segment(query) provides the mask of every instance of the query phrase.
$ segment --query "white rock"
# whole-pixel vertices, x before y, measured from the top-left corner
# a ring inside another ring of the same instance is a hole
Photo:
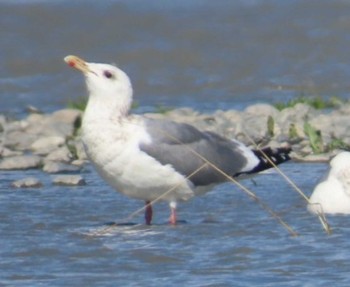
[[[44,163],[43,170],[44,172],[51,173],[59,173],[72,172],[76,172],[80,170],[80,167],[73,165],[63,163],[59,162],[51,161],[47,161]]]
[[[9,157],[5,158],[0,161],[0,170],[16,170],[21,169],[19,170],[26,169],[37,168],[42,164],[42,160],[41,157],[33,155],[23,155],[21,156],[17,156]]]
[[[51,152],[61,146],[65,144],[65,139],[64,137],[56,136],[49,136],[47,137],[42,137],[33,142],[31,146],[31,150],[36,154],[45,155]]]
[[[304,124],[306,120],[309,120],[317,116],[318,112],[313,108],[308,105],[304,104],[298,104],[293,107],[287,108],[283,110],[279,113],[275,119],[276,124],[280,127],[281,132],[284,136],[289,134],[290,125],[293,124],[298,133],[299,137],[305,137],[304,128]]]
[[[67,146],[63,146],[59,148],[54,150],[51,152],[46,156],[46,160],[55,161],[65,162],[69,162],[72,158],[73,157]]]
[[[73,161],[72,160],[71,164],[79,167],[83,167],[84,165],[89,163],[89,162],[88,160],[78,159]]]
[[[86,183],[83,177],[79,175],[58,175],[52,179],[53,183],[53,184],[58,185],[72,186],[81,185],[85,185]]]
[[[13,131],[6,132],[3,144],[6,147],[17,150],[22,151],[30,149],[31,144],[37,139],[37,135],[35,134],[28,133],[24,131],[20,130],[11,130]]]
[[[37,178],[29,177],[27,178],[22,179],[12,182],[11,186],[17,188],[38,188],[43,186],[41,182]]]
[[[64,122],[69,124],[74,125],[78,119],[79,120],[82,116],[82,111],[75,109],[62,109],[64,110],[60,110],[53,113],[52,116],[56,121]]]
[[[17,151],[9,149],[5,147],[0,147],[0,157],[8,157],[21,155],[24,153],[21,151]]]
[[[257,116],[269,116],[276,117],[279,113],[279,112],[274,106],[267,104],[259,103],[261,104],[258,104],[252,105],[246,108],[244,112],[247,113]]]
[[[63,109],[48,115],[44,115],[34,114],[30,115],[27,120],[28,124],[26,131],[31,134],[35,134],[38,136],[57,136],[65,138],[73,135],[77,124],[81,117],[82,113],[81,111],[70,109]]]

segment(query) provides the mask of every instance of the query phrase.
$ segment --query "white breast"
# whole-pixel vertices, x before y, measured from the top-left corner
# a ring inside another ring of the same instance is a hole
[[[193,192],[191,187],[191,183],[169,165],[162,165],[157,161],[139,149],[139,145],[140,141],[149,141],[151,140],[143,127],[142,120],[136,116],[127,120],[119,121],[118,120],[98,121],[83,123],[82,132],[82,138],[88,155],[98,172],[112,187],[128,196],[144,200],[153,200],[159,197],[163,196],[163,200],[169,201],[180,200],[186,200],[193,196]]]
[[[334,176],[330,176],[323,182],[317,185],[310,198],[310,203],[312,203],[308,205],[308,210],[314,213],[346,214],[350,214],[350,196],[346,191],[342,182]]]

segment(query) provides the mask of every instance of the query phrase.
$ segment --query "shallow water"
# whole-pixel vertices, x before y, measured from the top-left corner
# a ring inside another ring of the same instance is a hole
[[[50,176],[39,171],[5,172],[0,174],[0,259],[0,285],[9,286],[179,286],[250,286],[260,284],[267,286],[325,286],[337,281],[337,286],[347,286],[350,278],[348,271],[350,266],[348,217],[344,216],[332,216],[327,218],[333,229],[332,236],[326,235],[317,219],[306,211],[305,202],[276,173],[269,173],[241,182],[251,189],[298,233],[299,237],[293,237],[274,219],[238,188],[230,184],[219,185],[212,192],[179,205],[179,217],[183,222],[177,226],[167,225],[168,209],[166,204],[156,204],[155,209],[155,221],[153,226],[144,226],[141,213],[128,221],[129,225],[112,227],[107,223],[121,220],[142,206],[142,202],[131,200],[115,192],[104,183],[88,165],[83,172],[88,185],[76,187],[62,187],[52,186]],[[283,169],[308,195],[327,166],[323,164],[288,163],[283,165]],[[39,176],[46,186],[38,189],[11,189],[8,184],[14,179],[28,175]]]
[[[139,111],[147,111],[158,105],[174,107],[188,106],[200,110],[211,111],[217,109],[242,108],[256,102],[283,102],[299,94],[348,97],[350,72],[349,63],[349,52],[350,2],[341,0],[329,1],[278,0],[200,1],[151,1],[133,0],[85,1],[1,0],[0,5],[1,42],[0,61],[0,111],[20,115],[29,103],[47,112],[65,107],[69,101],[85,95],[85,89],[81,75],[67,67],[63,62],[63,57],[69,54],[76,54],[90,61],[116,63],[129,74],[134,85],[136,99],[140,106]]]
[[[156,105],[175,106],[188,106],[201,111],[235,108],[241,109],[252,103],[284,101],[299,94],[347,97],[349,89],[350,3],[346,1],[280,1],[274,0],[224,1],[140,1],[71,1],[9,1],[0,1],[0,20],[2,47],[0,53],[0,111],[22,117],[27,104],[34,105],[46,112],[65,107],[68,101],[85,95],[82,76],[66,67],[62,59],[68,54],[76,54],[93,61],[118,63],[132,78],[140,112],[150,110]],[[294,238],[274,219],[239,189],[229,184],[218,185],[214,191],[179,206],[179,217],[185,222],[175,227],[167,225],[168,209],[166,204],[155,205],[155,225],[144,226],[141,214],[126,222],[131,224],[112,228],[107,223],[122,220],[142,206],[141,202],[125,198],[108,187],[89,166],[82,170],[88,184],[82,187],[52,187],[50,176],[36,170],[0,173],[0,286],[175,286],[252,286],[260,284],[267,286],[328,286],[336,282],[338,286],[348,286],[350,265],[348,216],[333,216],[328,219],[333,228],[333,235],[327,237],[317,218],[306,212],[305,203],[277,174],[268,174],[243,182],[301,235]],[[287,163],[282,168],[309,195],[326,168],[325,164]],[[31,175],[39,177],[46,185],[39,189],[9,189],[11,181]]]

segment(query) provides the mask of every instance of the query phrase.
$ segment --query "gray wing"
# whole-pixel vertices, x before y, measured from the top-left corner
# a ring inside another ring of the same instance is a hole
[[[205,164],[205,161],[199,157],[195,153],[199,154],[228,174],[232,176],[241,172],[246,165],[248,160],[242,152],[239,143],[229,140],[211,132],[201,132],[191,125],[168,121],[145,119],[145,127],[152,140],[150,143],[140,143],[140,149],[156,159],[163,164],[168,164],[172,165],[174,169],[185,176],[189,175]],[[200,186],[221,182],[227,180],[225,177],[213,168],[208,165],[190,178],[193,184]]]

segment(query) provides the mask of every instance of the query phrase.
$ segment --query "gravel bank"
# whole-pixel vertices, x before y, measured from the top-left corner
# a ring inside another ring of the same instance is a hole
[[[253,141],[260,146],[274,146],[289,145],[293,148],[292,159],[302,161],[327,161],[341,149],[347,149],[350,145],[350,104],[345,104],[337,109],[325,110],[316,110],[308,105],[300,104],[280,111],[268,104],[258,104],[247,107],[244,111],[231,110],[223,111],[219,110],[211,114],[200,113],[189,108],[184,108],[172,110],[165,113],[155,113],[146,115],[153,118],[170,119],[191,124],[202,130],[214,131],[224,136],[238,139],[249,146],[254,147]],[[63,109],[50,114],[32,113],[22,120],[12,120],[0,114],[0,170],[13,170],[38,168],[47,173],[59,174],[64,173],[79,173],[80,168],[88,161],[80,140],[79,131],[82,115],[82,111],[71,109]]]

